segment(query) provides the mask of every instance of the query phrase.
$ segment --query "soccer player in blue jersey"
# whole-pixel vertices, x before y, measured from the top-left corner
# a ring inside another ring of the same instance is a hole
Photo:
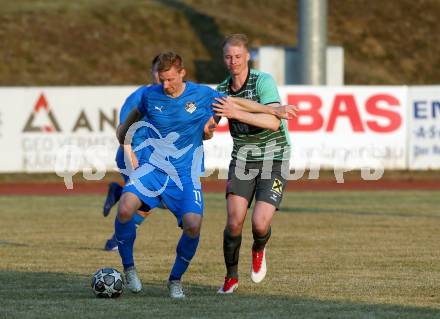
[[[130,163],[135,169],[138,165],[138,157],[133,150],[135,148],[142,142],[145,137],[145,129],[139,129],[133,136],[132,144],[124,147],[119,147],[115,159],[119,170],[125,169],[124,156],[124,151],[130,155]],[[132,110],[140,105],[141,99],[143,94],[148,88],[148,86],[141,86],[126,99],[120,111],[120,123],[123,123],[128,115]],[[105,217],[109,215],[111,209],[119,200],[122,194],[122,186],[116,182],[109,183],[108,193],[103,208],[103,214]],[[145,206],[136,213],[133,217],[136,226],[139,226],[150,213],[149,211],[149,207]],[[158,55],[152,60],[151,67],[151,75],[154,85],[159,83],[157,68]],[[105,243],[104,250],[108,251],[117,250],[118,246],[115,234],[114,234]],[[121,174],[125,184],[128,180],[128,176],[122,173]]]
[[[136,235],[136,228],[133,214],[145,204],[154,209],[162,202],[176,217],[178,226],[182,228],[182,234],[176,247],[176,258],[168,279],[168,287],[170,291],[170,297],[178,299],[185,297],[181,283],[181,279],[196,252],[198,245],[203,213],[203,196],[199,180],[203,166],[203,148],[202,141],[205,134],[212,134],[212,129],[215,124],[211,105],[215,99],[224,96],[207,86],[183,80],[186,74],[181,57],[173,52],[159,54],[157,68],[161,84],[150,87],[143,95],[140,105],[131,112],[124,123],[118,127],[117,136],[121,145],[128,145],[133,124],[147,127],[148,136],[136,150],[140,147],[139,167],[130,174],[129,182],[124,186],[122,196],[119,203],[117,218],[115,222],[115,233],[128,287],[133,292],[141,291],[142,286],[134,265],[133,246]],[[144,122],[138,122],[143,118],[148,120]]]

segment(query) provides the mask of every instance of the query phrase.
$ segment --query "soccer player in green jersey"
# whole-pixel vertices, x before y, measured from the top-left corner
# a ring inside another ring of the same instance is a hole
[[[232,158],[230,162],[226,192],[227,204],[227,220],[225,229],[223,246],[225,263],[227,271],[224,282],[218,293],[232,293],[238,286],[238,269],[239,253],[242,237],[242,230],[247,211],[254,197],[256,201],[252,214],[252,228],[253,236],[251,280],[257,284],[264,279],[267,270],[265,257],[266,251],[265,247],[271,235],[271,223],[275,212],[279,207],[287,181],[281,172],[283,167],[289,169],[290,145],[286,122],[280,118],[292,118],[297,110],[295,106],[280,106],[280,99],[275,81],[270,75],[250,68],[249,64],[250,56],[247,45],[248,41],[246,36],[241,34],[235,34],[226,38],[223,47],[224,62],[230,74],[216,89],[232,98],[221,99],[215,104],[217,114],[228,118],[230,131],[233,141]],[[266,122],[263,117],[254,117],[248,112],[266,113],[273,118]],[[243,99],[255,101],[251,103],[242,103]],[[275,125],[273,119],[276,118]]]

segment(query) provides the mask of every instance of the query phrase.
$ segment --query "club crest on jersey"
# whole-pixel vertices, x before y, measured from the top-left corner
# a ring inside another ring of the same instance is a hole
[[[187,102],[185,106],[185,110],[190,113],[192,114],[196,109],[197,108],[195,102]]]

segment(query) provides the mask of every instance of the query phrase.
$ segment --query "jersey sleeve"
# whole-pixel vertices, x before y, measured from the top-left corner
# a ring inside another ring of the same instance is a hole
[[[135,106],[135,105],[133,102],[132,95],[128,96],[121,108],[119,116],[119,123],[122,124],[126,119],[128,115],[132,110]]]
[[[122,123],[125,121],[128,115],[132,110],[140,105],[143,94],[146,91],[147,87],[141,87],[128,96],[121,108],[119,118],[119,122]]]
[[[212,95],[213,93],[213,99],[215,98],[219,98],[226,97],[228,96],[224,93],[222,93],[216,90],[211,90],[213,91]]]
[[[261,73],[257,80],[256,84],[257,88],[257,93],[260,98],[260,103],[265,105],[273,103],[280,103],[280,98],[275,80],[273,78],[270,74],[265,73]]]
[[[147,87],[142,94],[140,100],[140,101],[137,107],[139,111],[142,115],[143,117],[148,116],[148,94],[149,90]]]
[[[216,101],[213,99],[218,98],[226,97],[228,96],[224,93],[220,93],[222,92],[217,91],[218,87],[217,86],[216,90],[215,90],[211,89],[212,99],[213,104]],[[215,114],[212,108],[212,106],[211,104],[210,111],[210,115],[214,117],[215,122],[218,124],[221,118],[221,117]]]

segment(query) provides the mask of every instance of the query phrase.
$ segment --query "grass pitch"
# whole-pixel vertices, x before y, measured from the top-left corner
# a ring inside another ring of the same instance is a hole
[[[224,194],[205,194],[205,217],[199,249],[183,281],[187,297],[184,301],[171,301],[167,295],[166,280],[174,258],[174,249],[180,233],[173,216],[167,211],[159,209],[139,227],[135,250],[136,264],[145,289],[137,296],[126,290],[121,298],[113,300],[95,299],[90,288],[91,275],[99,268],[109,266],[122,270],[118,253],[102,251],[105,240],[112,234],[114,214],[107,218],[101,216],[102,196],[18,196],[0,197],[0,318],[243,318],[440,318],[440,191],[371,192],[308,192],[286,193],[281,211],[274,217],[273,234],[268,247],[268,275],[260,285],[252,284],[249,275],[251,242],[250,219],[246,221],[240,259],[240,288],[234,296],[218,296],[216,291],[223,279],[222,235],[225,219]]]

